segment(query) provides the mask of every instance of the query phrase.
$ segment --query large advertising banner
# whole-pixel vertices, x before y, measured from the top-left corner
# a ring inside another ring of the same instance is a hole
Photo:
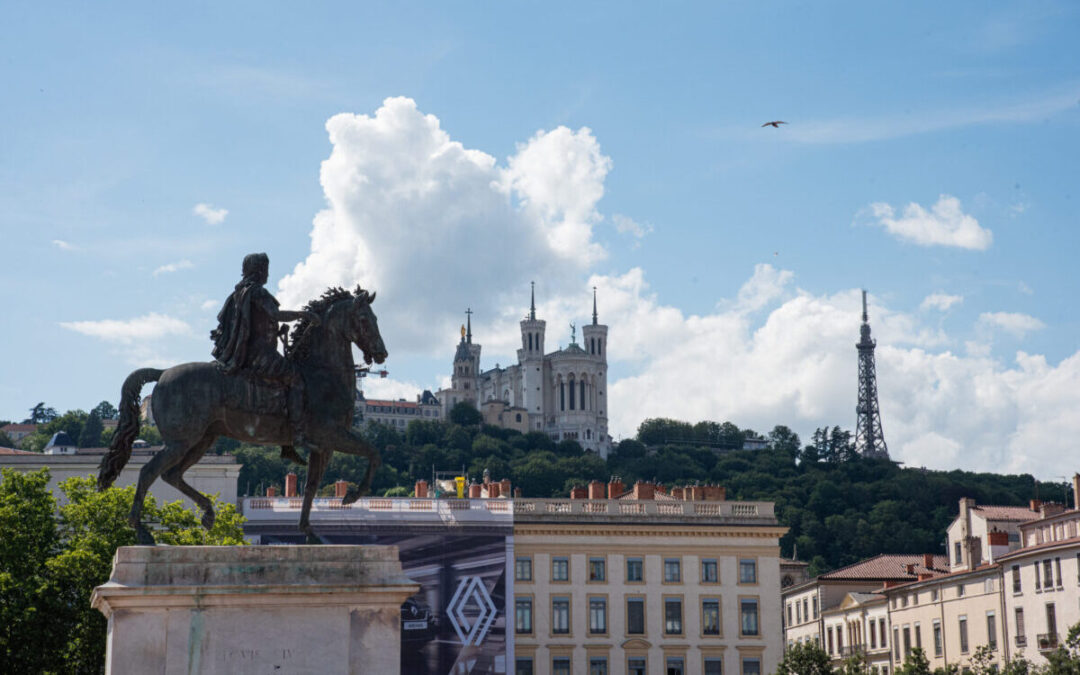
[[[401,614],[401,673],[411,675],[507,674],[508,661],[506,604],[509,534],[479,533],[474,529],[420,527],[414,531],[406,525],[374,532],[359,523],[355,533],[337,523],[332,532],[317,532],[326,544],[370,545],[397,545],[404,573],[420,585],[420,590],[403,604]],[[302,536],[290,534],[269,534],[264,531],[259,535],[262,544],[301,544]]]

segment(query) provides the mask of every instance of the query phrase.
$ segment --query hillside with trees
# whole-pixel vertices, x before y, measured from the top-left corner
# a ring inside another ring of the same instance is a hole
[[[480,414],[468,404],[458,404],[446,421],[412,420],[403,432],[383,424],[365,423],[361,433],[382,453],[383,463],[372,484],[375,494],[410,495],[416,480],[431,478],[432,470],[462,472],[478,479],[486,469],[494,479],[509,478],[525,497],[566,497],[573,486],[617,476],[628,486],[640,479],[669,485],[714,484],[726,486],[728,499],[774,501],[780,522],[791,529],[781,540],[782,554],[810,562],[812,574],[828,570],[880,553],[944,553],[944,530],[957,513],[959,498],[968,496],[983,504],[1022,505],[1033,499],[1068,501],[1068,487],[1060,483],[1040,483],[1031,476],[930,470],[902,466],[886,460],[863,459],[856,454],[850,433],[838,427],[817,430],[806,444],[789,427],[777,426],[764,435],[728,422],[687,422],[659,418],[642,421],[635,438],[619,441],[606,461],[570,440],[555,442],[542,432],[521,433],[482,424]],[[238,488],[240,495],[263,494],[270,485],[283,489],[285,474],[304,470],[279,458],[279,449],[245,445],[221,438],[211,452],[233,454],[242,465]],[[355,482],[363,476],[367,460],[335,453],[324,480],[323,494],[332,494],[332,483],[339,479]],[[90,423],[90,414],[76,411],[54,416],[37,435],[37,442],[51,430],[63,428],[76,439]],[[160,438],[154,428],[144,428],[139,435],[152,443]],[[749,438],[765,449],[740,450]]]

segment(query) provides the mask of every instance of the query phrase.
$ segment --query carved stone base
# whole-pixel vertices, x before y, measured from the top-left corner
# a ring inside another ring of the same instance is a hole
[[[107,673],[217,674],[396,673],[400,672],[400,605],[420,587],[403,575],[396,546],[347,546],[137,547],[118,548],[109,582],[95,589],[90,603],[108,618]]]

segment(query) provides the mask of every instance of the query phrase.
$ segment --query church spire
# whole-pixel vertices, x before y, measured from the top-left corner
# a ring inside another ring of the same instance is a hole
[[[530,284],[531,288],[531,298],[529,318],[531,320],[536,320],[535,297],[535,282],[531,280]]]
[[[471,316],[472,312],[470,307],[466,310],[467,318],[467,325],[466,342],[471,344]]]
[[[597,302],[597,298],[596,296],[597,290],[595,286],[593,288],[593,304],[592,325],[598,325]]]

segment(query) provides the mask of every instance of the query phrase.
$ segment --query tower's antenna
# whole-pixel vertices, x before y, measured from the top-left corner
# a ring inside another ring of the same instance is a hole
[[[888,458],[888,452],[882,429],[877,391],[875,358],[874,354],[876,343],[871,337],[871,330],[868,322],[867,301],[867,290],[862,290],[862,324],[860,328],[860,341],[856,344],[858,355],[858,389],[857,422],[855,438],[856,450],[862,457]]]

